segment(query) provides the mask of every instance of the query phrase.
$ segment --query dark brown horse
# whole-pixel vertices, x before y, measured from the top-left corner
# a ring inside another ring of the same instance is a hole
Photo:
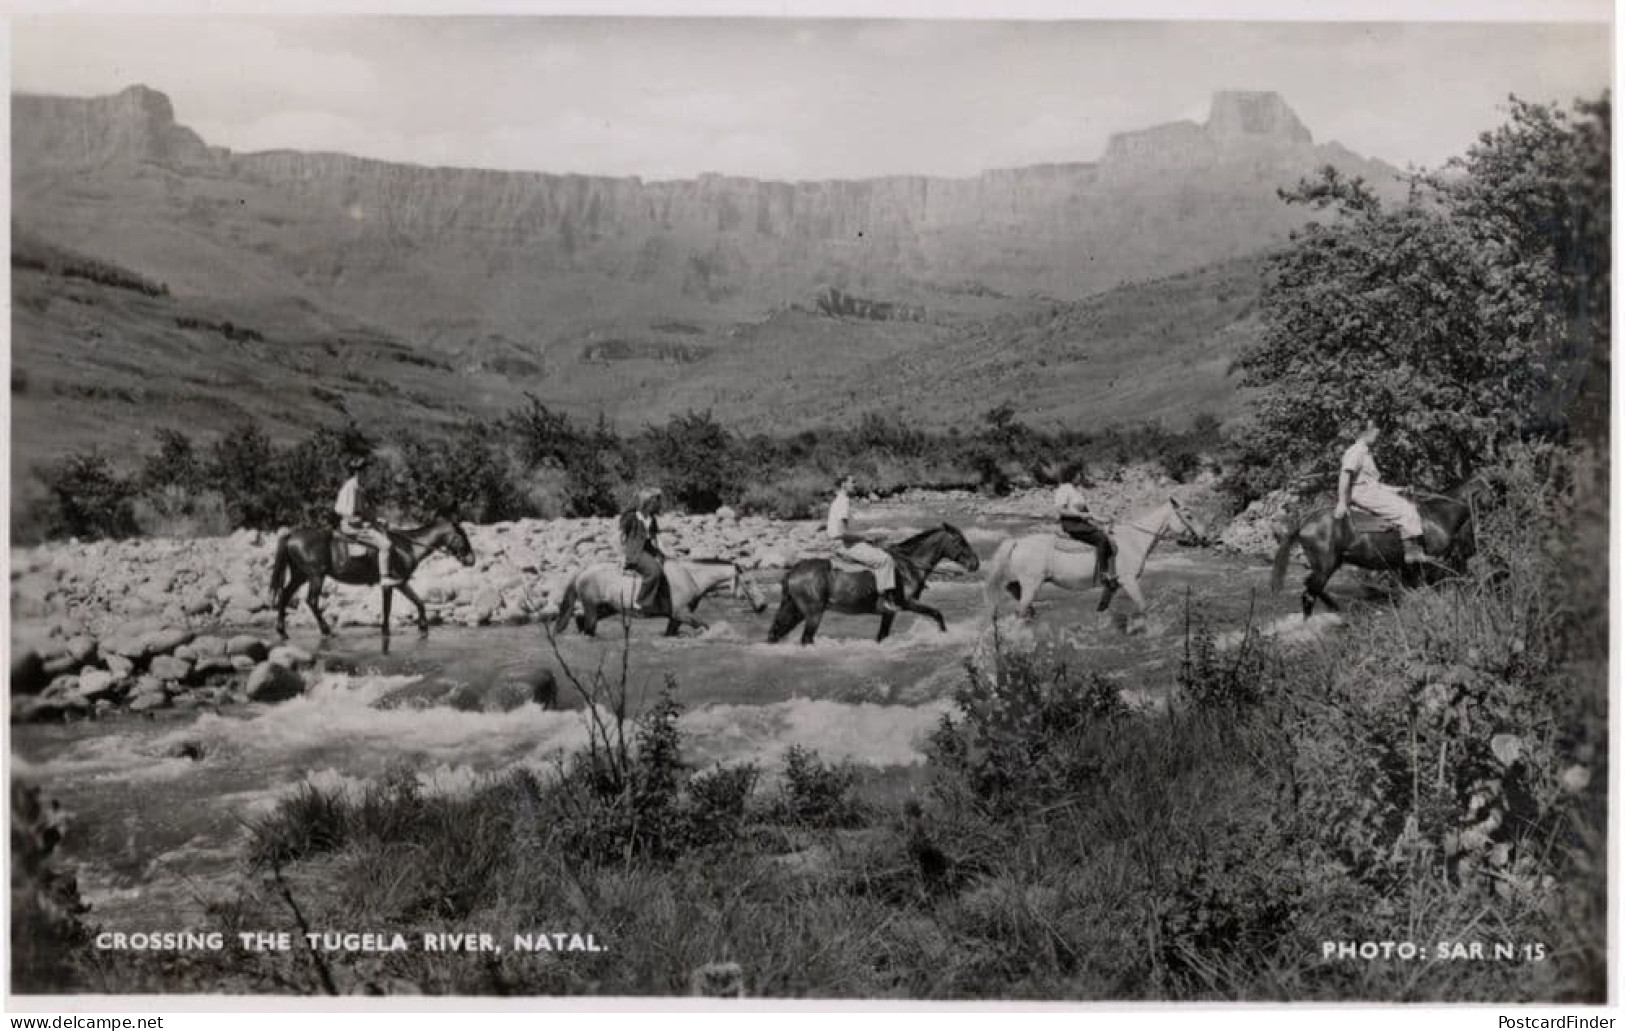
[[[286,637],[285,609],[300,586],[308,582],[307,604],[325,638],[332,633],[317,604],[326,578],[353,585],[367,585],[379,583],[377,556],[372,550],[352,554],[352,541],[326,528],[305,527],[278,536],[271,579],[271,591],[277,614],[276,628],[279,636]],[[390,570],[400,586],[382,588],[382,633],[389,636],[392,592],[397,589],[416,606],[420,633],[428,633],[428,622],[424,604],[407,582],[418,565],[429,555],[442,548],[467,567],[475,561],[473,549],[462,527],[451,519],[441,519],[414,529],[387,531],[392,541]]]
[[[1406,565],[1399,531],[1367,513],[1352,509],[1345,519],[1334,519],[1331,506],[1313,509],[1286,533],[1278,535],[1279,545],[1274,561],[1271,581],[1272,591],[1281,590],[1293,545],[1301,545],[1310,571],[1303,584],[1302,611],[1307,620],[1317,599],[1336,612],[1339,606],[1325,593],[1325,585],[1343,563],[1366,569],[1399,573],[1406,586],[1414,586],[1420,578],[1434,579],[1443,574],[1461,574],[1475,550],[1472,507],[1474,500],[1489,484],[1475,476],[1444,495],[1422,492],[1413,497],[1422,519],[1424,552],[1436,563],[1422,566]]]
[[[781,601],[770,632],[769,642],[779,642],[799,623],[806,620],[800,643],[811,644],[825,612],[830,609],[847,614],[877,614],[878,593],[874,573],[837,571],[829,558],[808,558],[791,567],[784,576]],[[930,573],[944,557],[974,572],[980,567],[978,557],[959,530],[946,523],[886,548],[894,559],[902,609],[930,616],[944,633],[947,627],[939,610],[917,603]],[[891,629],[896,613],[883,613],[876,641],[884,641]]]

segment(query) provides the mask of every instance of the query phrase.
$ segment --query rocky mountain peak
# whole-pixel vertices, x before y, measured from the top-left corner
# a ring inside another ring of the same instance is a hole
[[[1207,134],[1219,143],[1250,142],[1272,140],[1286,143],[1309,145],[1313,143],[1312,134],[1278,92],[1270,91],[1219,91],[1213,95],[1208,119],[1205,126]]]

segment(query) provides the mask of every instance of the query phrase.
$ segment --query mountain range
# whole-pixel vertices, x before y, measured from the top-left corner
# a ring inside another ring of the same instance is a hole
[[[1224,368],[1253,332],[1260,253],[1283,242],[1308,216],[1275,193],[1327,163],[1397,193],[1398,171],[1333,143],[1320,143],[1277,93],[1218,92],[1205,123],[1178,122],[1115,135],[1097,161],[994,170],[963,180],[904,175],[852,181],[773,182],[719,175],[672,181],[422,167],[328,153],[227,151],[186,128],[163,93],[139,85],[102,98],[13,95],[13,417],[17,454],[32,458],[76,445],[123,442],[168,423],[211,432],[249,414],[283,435],[344,414],[375,423],[446,421],[500,411],[528,391],[571,413],[631,425],[705,407],[745,430],[805,427],[876,407],[941,427],[1007,399],[1029,420],[1095,426],[1136,417],[1188,421],[1195,403],[1223,416],[1235,403]],[[148,293],[65,273],[74,266],[101,265],[158,288]]]

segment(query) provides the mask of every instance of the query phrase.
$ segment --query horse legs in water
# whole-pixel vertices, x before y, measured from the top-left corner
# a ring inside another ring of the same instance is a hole
[[[277,609],[276,630],[279,637],[286,640],[287,636],[285,621],[287,606],[298,589],[304,585],[305,581],[302,573],[295,568],[291,573],[288,583],[284,586],[277,599],[276,605]]]
[[[1305,589],[1302,596],[1302,612],[1305,620],[1310,618],[1317,598],[1321,601],[1333,612],[1340,611],[1339,607],[1332,598],[1326,594],[1324,588],[1341,563],[1338,559],[1333,559],[1328,567],[1323,569],[1313,565],[1310,573],[1305,579]]]
[[[310,579],[307,594],[307,605],[316,620],[322,636],[327,637],[331,636],[332,632],[321,612],[319,606],[319,601],[324,582],[323,578],[318,576]]]
[[[402,582],[398,589],[404,597],[414,604],[418,617],[417,623],[421,635],[427,635],[429,627],[424,603],[415,593],[408,584]]]
[[[387,637],[391,634],[390,626],[393,591],[392,587],[382,587],[382,634]]]
[[[946,632],[946,625],[940,610],[924,605],[913,599],[903,598],[900,606],[905,610],[928,616],[936,622],[941,632]]]
[[[776,643],[781,640],[797,625],[802,621],[803,615],[800,609],[790,597],[786,594],[781,601],[770,630],[769,643]]]
[[[877,643],[884,641],[891,631],[895,618],[895,613],[887,612],[882,615],[878,632],[875,639]]]
[[[821,604],[814,602],[811,610],[805,613],[805,623],[801,639],[801,645],[810,645],[813,641],[825,611]]]
[[[1145,600],[1137,579],[1129,578],[1121,581],[1121,588],[1134,604],[1135,611],[1131,619],[1138,622],[1140,629],[1144,629],[1146,609]],[[1103,593],[1102,604],[1099,610],[1104,616],[1110,602],[1111,592],[1109,589]],[[1133,625],[1128,628],[1132,631]]]
[[[1032,607],[1038,588],[1038,584],[1030,584],[1025,581],[1018,580],[1005,584],[1005,590],[1016,602],[1015,613],[1018,619],[1030,619]]]

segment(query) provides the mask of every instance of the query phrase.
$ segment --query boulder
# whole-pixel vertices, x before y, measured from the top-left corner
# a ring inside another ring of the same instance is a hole
[[[256,666],[247,683],[246,690],[249,699],[264,703],[281,701],[301,694],[305,687],[304,679],[298,672],[266,660]]]
[[[169,655],[161,655],[150,662],[149,669],[151,675],[162,680],[183,681],[190,676],[193,668],[192,663]]]
[[[218,685],[231,683],[238,676],[239,671],[231,659],[224,656],[217,655],[201,658],[195,663],[187,682],[194,685]]]
[[[219,656],[227,654],[227,642],[225,638],[211,635],[196,636],[188,645],[199,657],[210,656]]]
[[[229,658],[229,661],[235,670],[239,672],[247,672],[253,670],[258,663],[253,657],[246,655],[234,655]]]
[[[259,662],[265,659],[269,653],[265,643],[260,639],[252,635],[244,634],[232,637],[228,642],[226,648],[227,654],[233,656],[247,656]]]
[[[135,668],[135,662],[126,656],[115,654],[107,654],[102,660],[108,671],[121,678],[125,678],[133,675]]]
[[[140,643],[144,654],[148,657],[168,655],[192,640],[195,635],[192,631],[184,629],[167,629],[154,631],[143,636]]]
[[[91,702],[99,701],[116,693],[123,682],[105,669],[87,669],[80,674],[77,696]]]
[[[154,694],[144,694],[136,696],[130,701],[127,707],[131,712],[144,712],[169,706],[169,699],[167,695],[161,692]]]
[[[314,660],[314,656],[304,649],[292,644],[285,644],[274,648],[269,652],[268,661],[290,669],[298,669],[311,665]]]
[[[132,699],[155,695],[165,699],[169,696],[170,692],[161,679],[151,675],[147,675],[138,678],[130,693]]]

